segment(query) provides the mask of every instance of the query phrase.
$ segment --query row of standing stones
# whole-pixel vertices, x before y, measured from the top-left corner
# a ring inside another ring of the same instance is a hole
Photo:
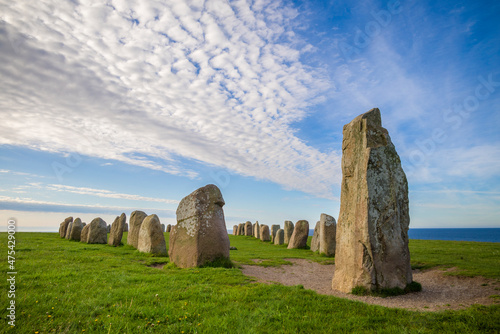
[[[406,176],[402,168],[400,159],[386,129],[382,127],[380,111],[376,108],[357,117],[343,128],[341,201],[338,225],[331,216],[323,214],[315,229],[311,249],[329,255],[335,255],[335,270],[332,282],[332,288],[344,292],[351,292],[353,288],[360,287],[373,291],[396,288],[404,289],[412,280],[408,242],[409,215],[408,186]],[[177,225],[171,226],[168,253],[171,261],[181,268],[196,267],[221,258],[228,259],[230,246],[222,208],[225,203],[219,189],[213,184],[198,189],[181,200],[177,210]],[[289,248],[306,248],[309,226],[308,221],[300,220],[294,225],[287,220],[282,230],[279,225],[271,226],[247,223],[235,226],[236,234],[252,235],[264,241],[272,241],[277,244],[287,243]],[[165,241],[157,215],[147,216],[143,211],[134,211],[131,216],[128,243],[140,250],[151,252],[166,252]],[[85,227],[77,218],[73,223],[68,238],[75,238],[81,228],[81,241],[92,243],[106,243],[106,223],[98,217]],[[115,231],[113,225],[117,225],[116,230],[120,233],[120,226],[124,226],[125,215],[121,214],[111,226],[111,235]],[[122,238],[118,234],[116,238],[110,236],[113,244]],[[61,236],[69,234],[65,228],[61,227]]]

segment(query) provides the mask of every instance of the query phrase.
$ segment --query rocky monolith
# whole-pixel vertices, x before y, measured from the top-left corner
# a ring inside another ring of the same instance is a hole
[[[68,217],[72,219],[70,220],[68,225],[67,226],[66,230],[65,239],[69,239],[70,237],[72,227],[73,223],[73,217]]]
[[[283,245],[284,243],[284,231],[283,229],[279,229],[276,233],[276,234],[274,238],[274,244],[277,245]]]
[[[260,240],[265,242],[270,241],[270,233],[269,226],[264,224],[263,223],[260,227]]]
[[[170,233],[172,228],[172,225],[170,224],[168,224],[166,228],[166,232]]]
[[[274,241],[275,236],[277,231],[280,229],[280,225],[278,224],[275,224],[271,225],[270,236],[270,240],[272,244]]]
[[[255,225],[254,223],[253,233],[254,237],[258,239],[260,239],[260,226],[258,221],[256,221]]]
[[[93,219],[91,223],[89,225],[88,233],[86,242],[89,244],[106,244],[107,242],[107,226],[105,221],[98,217],[98,218]]]
[[[146,217],[142,223],[140,229],[138,237],[138,245],[137,250],[141,252],[154,254],[157,255],[167,255],[166,243],[159,218],[154,214]]]
[[[127,244],[132,246],[135,248],[139,247],[138,246],[138,237],[141,225],[144,220],[147,216],[145,212],[137,210],[137,211],[132,212],[129,221],[129,231],[127,237]]]
[[[252,223],[249,221],[248,220],[245,224],[244,229],[244,235],[247,236],[252,236],[253,234],[252,227]]]
[[[311,242],[310,250],[314,252],[318,251],[320,247],[320,235],[319,237],[320,229],[320,221],[318,221],[315,226]]]
[[[238,226],[237,236],[238,235],[244,235],[244,224],[242,223],[241,222]]]
[[[285,221],[284,224],[284,243],[287,244],[288,244],[291,237],[293,233],[294,228],[294,224],[290,221]]]
[[[211,184],[198,189],[189,195],[182,199],[177,209],[177,224],[175,229],[170,233],[169,248],[170,261],[174,262],[179,267],[183,268],[201,266],[209,262],[212,262],[220,258],[229,259],[229,251],[230,245],[225,222],[223,208],[225,203],[221,193],[217,186]]]
[[[87,243],[88,239],[88,233],[90,226],[90,224],[86,224],[82,229],[81,233],[80,242],[82,242]]]
[[[120,245],[123,236],[124,228],[126,224],[126,217],[125,213],[123,213],[119,216],[117,216],[111,226],[110,235],[108,240],[108,244],[116,247]]]
[[[73,217],[68,217],[61,223],[59,233],[61,238],[65,238],[68,226],[73,220]]]
[[[354,287],[363,287],[373,291],[390,288],[405,288],[412,280],[408,242],[409,215],[408,206],[408,183],[398,155],[387,131],[382,127],[379,109],[373,109],[357,117],[343,128],[341,201],[339,217],[337,226],[335,268],[332,287],[343,292],[351,292]]]
[[[72,226],[69,237],[69,240],[75,240],[80,241],[81,237],[81,232],[83,228],[83,226],[80,218],[76,218],[72,223]]]
[[[307,240],[309,232],[309,225],[308,221],[304,220],[299,220],[296,224],[288,245],[288,249],[301,248],[306,248],[307,246]]]
[[[238,231],[238,225],[234,225],[233,228],[233,235],[237,235]]]
[[[319,228],[319,254],[323,254],[327,256],[335,256],[336,246],[336,221],[332,216],[322,213],[320,217]]]

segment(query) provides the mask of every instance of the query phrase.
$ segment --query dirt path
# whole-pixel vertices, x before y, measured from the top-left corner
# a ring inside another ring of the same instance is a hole
[[[422,291],[405,295],[385,298],[365,296],[356,296],[332,290],[331,281],[335,269],[335,265],[323,265],[303,259],[286,259],[294,264],[277,267],[267,267],[248,265],[242,265],[243,274],[256,278],[258,282],[267,283],[277,283],[289,286],[302,284],[305,289],[310,289],[322,294],[335,296],[393,308],[402,308],[414,310],[433,311],[463,309],[474,304],[491,305],[500,302],[500,298],[489,298],[493,295],[500,295],[500,291],[494,288],[500,288],[500,281],[479,277],[470,278],[444,275],[444,271],[440,269],[432,269],[424,271],[413,270],[413,279],[422,284]]]

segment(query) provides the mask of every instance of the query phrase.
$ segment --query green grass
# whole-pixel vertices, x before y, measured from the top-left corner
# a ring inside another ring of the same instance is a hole
[[[59,238],[56,233],[16,233],[16,240],[16,293],[17,327],[9,328],[3,315],[0,333],[192,333],[326,333],[341,332],[374,333],[492,332],[500,331],[500,306],[476,306],[465,310],[430,313],[391,309],[318,294],[299,286],[293,287],[259,284],[246,277],[236,268],[204,268],[182,269],[167,264],[161,270],[150,265],[168,263],[168,257],[156,257],[141,253],[129,246],[115,247],[104,245],[90,245]],[[231,252],[231,260],[248,264],[253,259],[269,260],[257,265],[274,265],[286,262],[284,258],[305,258],[321,262],[330,260],[306,250],[288,250],[283,246],[274,246],[249,237],[230,236],[231,244],[239,249]],[[455,263],[451,250],[455,246],[455,253],[465,252],[461,243],[444,246],[430,242],[412,242],[410,247],[418,259],[417,264],[425,266],[455,266],[469,274],[483,274],[486,266],[492,264],[489,254],[478,253],[474,255],[475,264]],[[1,254],[0,270],[7,273],[7,233],[0,233]],[[6,296],[7,286],[4,278],[0,284],[1,291],[0,306],[5,311],[8,302]],[[442,262],[438,262],[433,247],[445,247],[451,252],[441,254]],[[487,270],[491,278],[500,278],[498,268]],[[488,245],[489,251],[498,251],[500,246]],[[480,249],[484,244],[472,244]],[[421,248],[414,252],[416,244]],[[499,268],[498,258],[494,263]]]

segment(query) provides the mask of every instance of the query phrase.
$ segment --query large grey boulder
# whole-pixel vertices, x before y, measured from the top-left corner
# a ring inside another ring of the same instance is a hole
[[[268,225],[262,224],[260,227],[260,240],[265,242],[270,241],[270,230]]]
[[[245,224],[244,229],[244,235],[247,236],[252,236],[253,234],[252,227],[252,223],[249,221],[248,220]]]
[[[83,225],[80,218],[76,218],[72,223],[72,226],[71,231],[69,236],[69,240],[75,240],[80,241],[81,237],[81,232],[83,228]]]
[[[294,228],[294,224],[290,221],[285,221],[284,224],[284,242],[285,244],[289,244],[289,241],[293,233]]]
[[[344,292],[351,292],[353,288],[359,286],[372,290],[396,288],[405,288],[412,280],[408,242],[408,231],[410,219],[408,208],[408,183],[398,155],[387,131],[382,127],[379,109],[374,109],[357,117],[343,128],[341,200],[336,239],[336,266],[332,284],[332,288]]]
[[[138,248],[137,248],[140,252],[149,253],[157,255],[167,255],[166,244],[160,221],[157,215],[153,214],[146,217],[141,225],[139,233],[138,242]]]
[[[88,239],[88,233],[90,226],[90,224],[86,224],[82,229],[81,233],[80,242],[82,242],[87,243]]]
[[[124,230],[126,223],[126,217],[125,213],[123,213],[119,216],[117,216],[111,226],[110,235],[108,240],[108,244],[116,247],[120,245],[123,235]]]
[[[306,248],[307,246],[307,242],[309,230],[309,225],[308,221],[304,220],[299,220],[295,225],[294,231],[291,237],[288,245],[288,249],[302,248]]]
[[[274,244],[277,245],[283,245],[284,243],[284,231],[283,229],[279,229],[276,233],[276,234],[274,238]]]
[[[319,227],[319,253],[328,256],[335,256],[336,246],[336,221],[332,216],[322,213],[320,218]]]
[[[272,226],[271,224],[270,236],[271,240],[269,240],[273,243],[274,242],[274,238],[276,234],[276,232],[280,229],[280,225],[278,224],[273,224]]]
[[[253,232],[253,236],[258,239],[260,239],[260,226],[258,221],[256,221],[256,223],[254,225]]]
[[[198,189],[189,195],[182,199],[177,209],[177,225],[170,234],[169,247],[169,252],[170,260],[179,267],[183,268],[201,266],[220,258],[229,259],[229,253],[230,245],[225,223],[223,208],[225,203],[221,193],[217,186],[211,184]]]
[[[137,248],[138,246],[138,238],[141,225],[144,220],[147,216],[145,212],[137,210],[137,211],[132,212],[129,221],[129,231],[127,237],[127,244],[133,246],[131,247]]]
[[[107,242],[107,225],[105,221],[98,217],[98,218],[93,219],[89,226],[87,238],[87,243],[90,244],[106,244]]]

